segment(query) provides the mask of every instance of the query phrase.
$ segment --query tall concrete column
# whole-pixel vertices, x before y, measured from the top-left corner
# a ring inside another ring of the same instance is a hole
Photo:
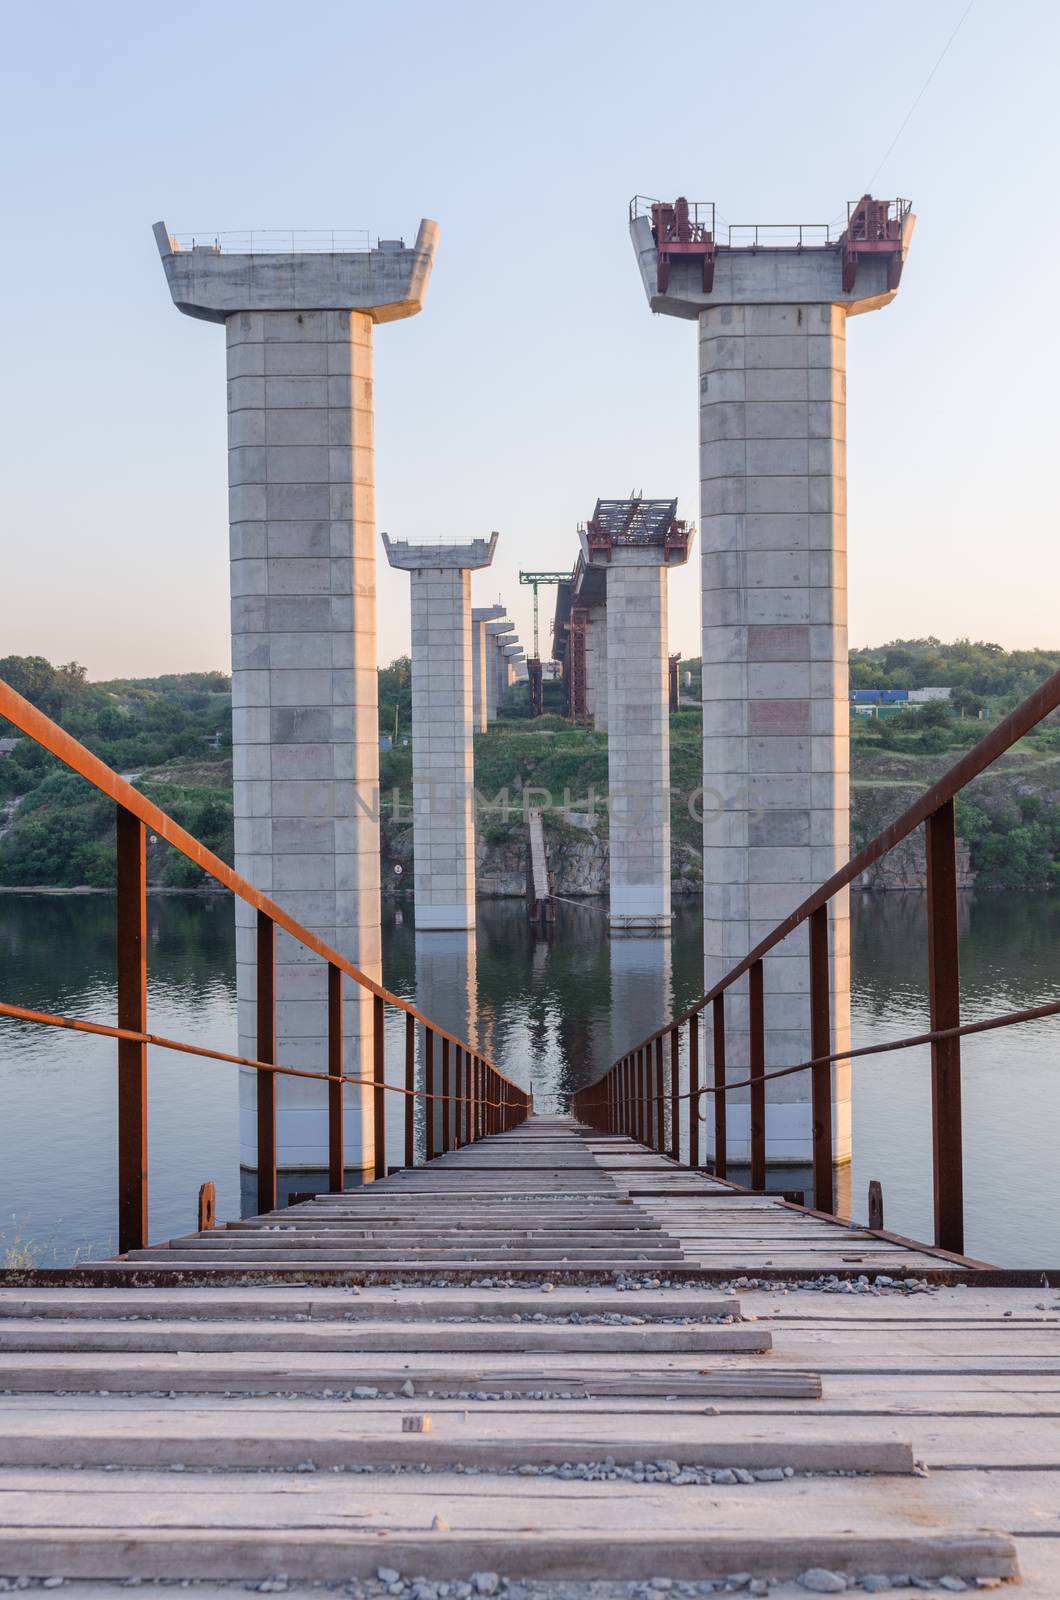
[[[227,339],[232,616],[235,863],[238,870],[371,977],[380,979],[378,744],[372,375],[372,325],[419,311],[433,260],[437,226],[424,222],[412,250],[398,244],[355,253],[239,253],[215,247],[182,249],[161,223],[154,230],[174,303],[189,316],[225,324]],[[281,932],[276,948],[277,1048],[284,1065],[327,1070],[326,967]],[[278,1083],[278,1165],[288,1173],[322,1170],[328,1161],[325,1085],[283,1078]],[[237,900],[237,985],[240,1053],[256,1055],[255,913]],[[344,1070],[356,1076],[370,1066],[371,1001],[357,984],[344,983]],[[354,1178],[366,1175],[373,1161],[371,1097],[363,1087],[347,1087],[346,1170]],[[255,1073],[241,1074],[241,1161],[247,1169],[256,1166]]]
[[[607,567],[606,627],[608,740],[610,925],[613,932],[669,931],[671,921],[670,798],[668,669],[668,568],[686,562],[690,533],[676,518],[676,501],[599,501],[592,521],[579,532],[585,564]]]
[[[816,247],[811,238],[765,249],[723,248],[679,213],[683,201],[632,222],[633,239],[651,309],[696,320],[699,331],[703,619],[704,944],[708,988],[849,857],[845,431],[846,317],[886,305],[895,294],[914,219],[903,202],[881,203],[864,197],[841,241]],[[808,940],[804,926],[764,962],[766,1069],[810,1058]],[[766,1151],[772,1161],[802,1163],[812,1155],[808,1076],[796,1075],[770,1084]],[[849,1046],[849,909],[845,894],[833,901],[830,916],[833,1050]],[[744,981],[727,998],[728,1064],[732,1076],[745,1077],[749,1060],[747,989]],[[850,1148],[850,1068],[834,1068],[834,1156],[846,1161]],[[745,1090],[728,1119],[729,1160],[749,1159],[749,1122]],[[683,249],[667,262],[668,238],[678,238]]]
[[[410,572],[412,617],[412,747],[416,925],[421,930],[470,929],[475,927],[475,864],[473,711],[470,573],[492,563],[498,535],[464,544],[415,544],[392,540],[382,534],[390,566]]]
[[[595,731],[606,731],[608,726],[608,662],[607,639],[607,606],[594,606],[586,612],[585,633],[586,682],[586,711],[593,719]]]
[[[499,697],[499,658],[504,636],[514,634],[514,624],[506,619],[486,623],[485,696],[487,725],[496,719]]]
[[[503,703],[509,684],[509,672],[507,650],[510,646],[504,637],[498,636],[494,639],[493,685],[494,715],[498,713]]]
[[[485,629],[485,623],[504,617],[504,607],[498,606],[472,609],[471,640],[473,698],[473,732],[485,732],[488,725],[486,683],[488,641]]]

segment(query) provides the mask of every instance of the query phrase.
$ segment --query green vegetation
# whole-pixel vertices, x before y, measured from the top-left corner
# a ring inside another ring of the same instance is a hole
[[[973,717],[988,704],[1000,712],[1011,708],[1060,667],[1060,651],[1039,650],[1005,651],[1000,645],[963,638],[949,645],[932,637],[912,640],[895,640],[882,646],[850,650],[850,688],[912,689],[933,686],[951,687],[954,691],[953,700],[960,714]]]
[[[90,684],[76,662],[56,668],[41,657],[0,658],[0,676],[102,760],[137,783],[140,789],[228,861],[232,855],[230,679],[220,673],[198,673]],[[114,876],[114,805],[30,740],[22,738],[0,761],[0,886],[111,886]],[[201,886],[205,876],[177,852],[155,840],[149,847],[149,881],[172,887]],[[0,738],[16,732],[0,718]]]
[[[0,659],[0,675],[223,857],[232,857],[230,693],[228,679],[216,672],[90,684],[77,663],[54,667],[40,657]],[[948,646],[928,638],[851,652],[852,683],[874,687],[948,685],[957,691],[950,702],[930,702],[889,719],[857,718],[851,723],[854,843],[865,842],[985,732],[979,709],[988,706],[991,722],[1060,665],[1060,652],[1017,651],[962,640]],[[0,886],[108,886],[113,882],[113,806],[28,739],[0,756]],[[495,847],[521,841],[525,791],[547,791],[555,808],[549,828],[562,831],[562,807],[584,812],[595,797],[598,830],[607,832],[607,736],[565,722],[560,711],[561,685],[547,682],[545,717],[531,721],[525,686],[511,691],[502,716],[475,743],[476,788],[491,810],[483,817],[482,838]],[[981,887],[1051,887],[1060,885],[1060,725],[1043,725],[970,788],[957,805],[959,826]],[[381,730],[398,740],[380,759],[384,853],[408,862],[411,850],[411,668],[405,656],[379,672]],[[698,813],[689,803],[701,784],[700,708],[691,703],[670,719],[673,847],[686,875],[697,873],[702,837]],[[149,881],[169,887],[201,887],[204,876],[178,853],[155,840],[149,847]],[[701,662],[683,661],[699,687]],[[0,720],[0,739],[16,732]],[[401,806],[394,817],[394,790]]]
[[[412,719],[411,660],[407,655],[396,659],[387,667],[379,670],[378,679],[379,691],[379,732],[392,738],[410,734]]]

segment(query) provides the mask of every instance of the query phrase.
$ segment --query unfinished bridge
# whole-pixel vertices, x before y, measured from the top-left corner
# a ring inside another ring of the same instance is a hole
[[[650,1031],[552,1116],[534,1113],[531,1060],[494,1061],[485,1029],[441,1025],[447,978],[416,1006],[382,984],[378,815],[342,808],[346,786],[378,787],[372,407],[373,329],[419,312],[433,263],[438,227],[355,251],[292,237],[266,262],[259,243],[156,239],[175,306],[227,330],[237,871],[3,682],[0,717],[113,804],[117,836],[114,1018],[47,1013],[3,992],[0,1030],[58,1029],[112,1040],[117,1062],[117,1256],[105,1262],[0,1273],[0,1588],[87,1581],[92,1600],[120,1585],[236,1582],[269,1594],[311,1584],[399,1600],[526,1599],[530,1581],[605,1580],[591,1600],[655,1594],[960,1591],[1018,1581],[1036,1598],[1060,1594],[1060,1309],[1056,1273],[998,1268],[966,1254],[962,1102],[962,1039],[1060,1015],[1060,1000],[971,1022],[961,1016],[955,804],[963,789],[1060,704],[1057,673],[850,861],[847,857],[845,346],[847,318],[894,299],[914,223],[908,202],[861,198],[843,228],[718,228],[712,204],[634,200],[630,233],[650,309],[696,322],[700,349],[704,780],[724,798],[720,836],[704,835],[706,991],[681,1015],[651,1017]],[[600,502],[584,529],[571,671],[577,714],[608,723],[611,784],[638,801],[612,830],[612,931],[664,937],[670,921],[666,582],[692,539],[675,502]],[[472,607],[468,571],[492,558],[494,537],[442,549],[393,540],[387,550],[411,575],[420,772],[438,766],[462,807],[456,822],[417,812],[417,893],[436,940],[474,926],[471,736],[489,724],[521,655],[502,607]],[[234,899],[239,1049],[152,1032],[146,912],[148,839],[175,848]],[[242,1158],[256,1176],[251,1215],[217,1218],[208,1185],[180,1237],[159,1237],[149,1217],[149,1048],[202,1058],[242,1079]],[[933,1237],[919,1242],[836,1215],[835,1169],[850,1153],[850,1065],[928,1046]],[[866,1047],[849,1039],[849,891],[863,872],[920,829],[926,837],[930,1014],[923,1033]],[[792,1157],[804,1163],[810,1194],[775,1192]],[[318,1193],[291,1193],[291,1177],[323,1153]],[[607,619],[589,624],[606,573]],[[539,851],[535,896],[545,903],[548,870]]]
[[[473,1042],[454,1037],[361,973],[2,683],[0,714],[114,801],[118,841],[117,1016],[113,1024],[0,1003],[5,1022],[107,1035],[117,1048],[120,1255],[73,1269],[5,1271],[0,1288],[0,1572],[27,1577],[105,1580],[236,1580],[271,1585],[355,1579],[402,1594],[402,1577],[427,1581],[644,1580],[827,1592],[884,1579],[947,1589],[1027,1576],[1030,1594],[1055,1593],[1060,1535],[1060,1306],[1049,1274],[998,1269],[963,1254],[959,1100],[961,1036],[1060,1012],[1060,1004],[962,1025],[957,1001],[952,826],[953,795],[1060,701],[1059,673],[986,739],[683,1017],[665,1024],[574,1098],[569,1115],[536,1116],[520,1062],[507,1075]],[[764,951],[809,923],[815,1058],[786,1070],[811,1075],[816,1118],[825,1123],[830,1054],[821,975],[820,910],[855,874],[922,823],[929,829],[932,1030],[876,1051],[931,1044],[937,1237],[924,1244],[835,1217],[828,1129],[815,1140],[813,1206],[765,1192],[770,1074],[756,1051],[746,1083],[724,1075],[725,989],[750,972],[754,1041]],[[152,1034],[147,1013],[145,835],[149,828],[254,910],[258,929],[258,1054],[249,1058]],[[206,1204],[197,1231],[158,1241],[148,1230],[147,1047],[192,1053],[257,1077],[258,1214],[216,1221]],[[333,1047],[327,1074],[306,1073],[277,1059],[271,961],[279,932],[327,968]],[[328,1191],[276,1206],[275,1084],[285,1073],[323,1081],[329,1129]],[[374,1160],[366,1182],[345,1187],[343,1096],[352,1078],[371,1102]],[[374,1022],[369,1075],[346,1072],[339,1046],[343,982],[367,988]],[[750,1096],[751,1187],[726,1178],[726,1110]],[[404,1018],[403,1051],[387,1057],[384,1017],[395,1008]],[[714,1043],[711,1080],[699,1071],[706,1030]]]

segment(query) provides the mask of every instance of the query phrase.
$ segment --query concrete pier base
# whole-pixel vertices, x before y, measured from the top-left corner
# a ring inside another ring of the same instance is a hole
[[[673,1013],[672,948],[670,937],[660,934],[645,933],[634,939],[613,939],[610,943],[610,986],[611,1060],[618,1059],[639,1043],[649,1028],[653,1030],[669,1021]]]
[[[475,850],[472,656],[470,571],[491,564],[498,536],[494,532],[489,539],[460,544],[412,544],[383,537],[390,566],[410,572],[412,616],[412,742],[414,855],[416,922],[420,930],[469,929],[475,926]]]
[[[417,908],[415,943],[417,1009],[447,1030],[472,1045],[478,1045],[477,954],[476,936],[473,925],[468,930],[432,931],[421,927]],[[426,1149],[426,1111],[422,1103],[417,1112],[418,1159],[424,1159]],[[418,1082],[423,1085],[425,1053],[423,1029],[418,1027]],[[436,1100],[434,1107],[435,1149],[441,1151],[442,1107]],[[441,1094],[441,1047],[436,1041],[434,1053],[435,1094]]]

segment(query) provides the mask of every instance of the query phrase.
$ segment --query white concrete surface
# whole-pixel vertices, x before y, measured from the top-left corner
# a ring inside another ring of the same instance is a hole
[[[671,919],[671,861],[668,660],[668,572],[666,551],[658,545],[615,545],[608,558],[596,552],[592,562],[607,565],[606,625],[608,765],[610,806],[609,833],[610,924],[612,932],[669,931]],[[671,551],[672,564],[687,557]],[[589,560],[589,547],[583,538],[583,552]]]
[[[862,261],[853,293],[842,291],[839,250],[721,252],[711,294],[703,294],[698,262],[674,262],[667,295],[656,292],[656,257],[647,218],[632,224],[633,241],[651,309],[698,320],[703,628],[704,936],[705,984],[709,988],[849,856],[849,714],[847,685],[845,375],[847,317],[889,303],[883,259]],[[810,1058],[808,939],[805,925],[765,962],[766,1070]],[[769,1085],[768,1159],[801,1163],[811,1157],[808,1077],[792,1076]],[[845,1049],[850,1039],[849,910],[845,894],[833,902],[831,921],[833,1049]],[[744,1078],[749,1061],[746,979],[727,995],[729,1075]],[[850,1154],[850,1067],[834,1069],[834,1152],[840,1162]],[[748,1107],[733,1105],[728,1116],[729,1160],[749,1160]],[[712,1058],[712,1035],[706,1029],[706,1056]]]
[[[501,674],[501,652],[506,636],[514,635],[514,624],[506,619],[495,621],[486,621],[484,630],[486,637],[485,662],[485,704],[487,725],[496,719],[499,700],[504,696],[500,682]]]
[[[607,616],[606,606],[595,606],[587,609],[585,631],[586,694],[586,712],[593,720],[595,731],[608,731],[608,689]]]
[[[488,724],[486,687],[487,657],[487,639],[485,624],[503,617],[505,608],[497,606],[472,609],[471,639],[473,700],[473,731],[477,733],[486,731]]]
[[[471,571],[491,565],[498,537],[495,532],[489,539],[457,544],[414,545],[382,536],[390,565],[410,572],[412,620],[412,738],[415,913],[418,930],[473,929],[475,925],[475,849]]]
[[[232,606],[235,865],[241,873],[373,979],[381,978],[372,325],[418,311],[433,257],[436,225],[424,222],[415,248],[330,256],[230,255],[208,250],[178,252],[162,224],[155,231],[174,302],[188,315],[225,324],[227,340],[229,500]],[[318,1071],[327,1067],[326,966],[280,933],[276,953],[277,1059],[285,1064]],[[281,1078],[278,1089],[278,1160],[281,1171],[320,1171],[328,1164],[325,1085]],[[240,1054],[256,1055],[256,912],[237,901],[237,988]],[[351,980],[344,983],[344,1069],[354,1076],[370,1069],[371,997]],[[354,1180],[370,1171],[374,1159],[370,1091],[347,1086],[346,1171]],[[256,1081],[249,1071],[240,1082],[240,1155],[244,1167],[256,1166]]]

